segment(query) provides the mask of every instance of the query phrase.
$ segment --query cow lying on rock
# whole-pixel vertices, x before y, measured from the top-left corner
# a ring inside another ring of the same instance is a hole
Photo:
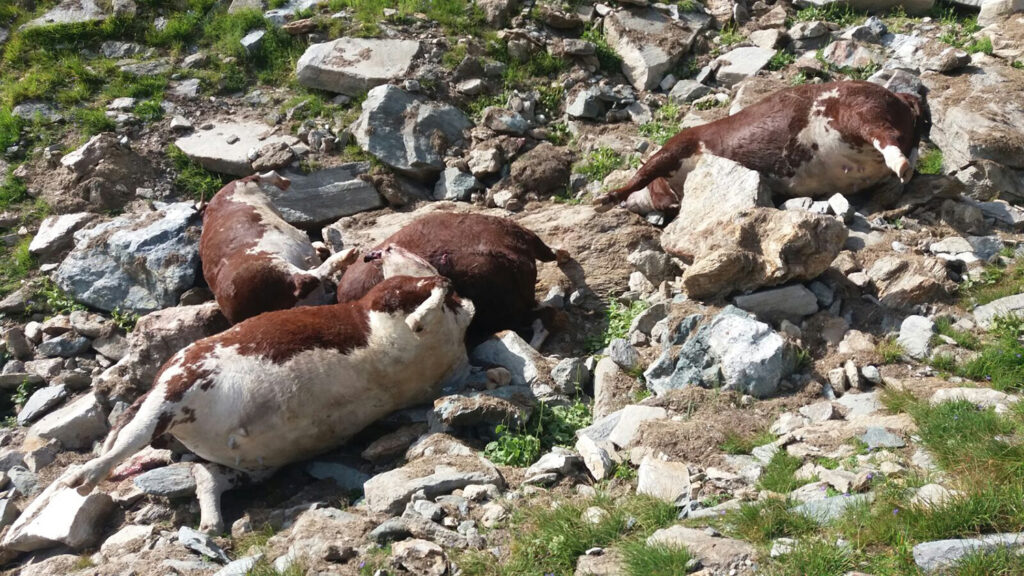
[[[177,353],[161,369],[150,392],[133,404],[107,438],[101,456],[67,473],[59,481],[87,494],[119,464],[164,434],[170,434],[208,463],[194,465],[203,530],[221,531],[224,525],[219,508],[220,494],[244,476],[253,481],[281,466],[333,449],[374,421],[393,411],[431,400],[438,395],[442,382],[466,366],[465,333],[474,313],[473,303],[456,295],[450,280],[439,276],[423,277],[396,276],[383,280],[357,301],[318,307],[304,307],[265,313],[243,322],[218,335],[200,340]]]
[[[398,246],[423,259],[443,276],[451,279],[458,293],[474,302],[477,312],[467,336],[471,343],[478,342],[501,330],[524,328],[532,323],[534,331],[533,346],[539,347],[547,333],[539,319],[535,291],[537,276],[536,261],[566,263],[570,257],[564,250],[552,250],[536,234],[507,219],[477,214],[438,212],[418,218],[373,248],[371,254],[390,246]],[[350,266],[339,281],[337,292],[339,302],[358,299],[384,278],[381,261],[371,257]]]
[[[274,172],[233,181],[220,190],[205,208],[200,250],[204,276],[214,294],[223,313],[233,324],[267,311],[287,309],[299,305],[319,305],[328,303],[324,285],[342,264],[337,256],[322,261],[306,234],[285,222],[261,188],[274,185],[285,191],[291,182]]]
[[[784,197],[816,197],[859,192],[879,183],[892,173],[904,183],[910,179],[916,162],[919,142],[930,128],[930,117],[923,99],[913,94],[895,93],[873,83],[851,81],[799,86],[782,90],[733,115],[707,124],[684,130],[672,138],[642,166],[626,184],[596,199],[595,204],[621,203],[629,210],[642,214],[658,211],[672,215],[677,212],[686,176],[695,167],[700,154],[707,153],[730,159],[764,175],[775,192]]]

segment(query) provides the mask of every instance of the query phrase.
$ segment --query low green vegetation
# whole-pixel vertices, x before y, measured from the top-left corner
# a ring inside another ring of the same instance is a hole
[[[779,537],[798,537],[814,532],[817,528],[817,523],[806,517],[791,510],[795,503],[788,500],[775,498],[769,498],[760,501],[742,504],[738,509],[725,513],[715,524],[726,533],[759,545],[764,545]]]
[[[785,68],[796,61],[796,56],[791,52],[784,50],[778,50],[774,56],[770,60],[767,66],[767,70],[777,71]]]
[[[983,305],[1004,297],[1024,292],[1024,260],[1014,258],[1006,267],[991,265],[985,267],[979,277],[966,280],[959,286],[961,304],[969,308],[978,305]]]
[[[1024,389],[1024,347],[1019,339],[1024,332],[1024,321],[1017,318],[997,318],[993,329],[979,349],[980,353],[977,357],[967,362],[957,371],[958,375],[978,381],[984,381],[993,388],[1005,391],[1019,391]]]
[[[610,148],[602,147],[594,150],[588,153],[583,161],[578,163],[574,168],[575,172],[582,174],[587,177],[590,181],[602,181],[613,171],[622,167],[625,162],[624,158],[617,152]]]
[[[613,74],[621,71],[622,62],[621,58],[611,47],[600,30],[588,26],[582,34],[581,39],[594,43],[596,47],[596,54],[600,68],[605,74]]]
[[[935,329],[937,334],[953,339],[957,345],[968,350],[976,350],[980,348],[981,343],[979,338],[970,332],[958,329],[953,326],[952,320],[948,317],[940,317],[935,320]]]
[[[719,35],[722,46],[728,47],[737,44],[745,39],[745,37],[734,23],[730,23],[723,27]]]
[[[903,349],[895,337],[889,337],[879,340],[876,346],[876,352],[881,359],[882,364],[893,364],[902,361],[904,354]]]
[[[679,123],[679,118],[681,111],[680,106],[673,102],[668,102],[654,113],[652,121],[640,125],[638,129],[639,133],[659,145],[664,145],[666,141],[677,134],[680,130]]]
[[[768,576],[803,576],[808,575],[829,576],[833,575],[840,576],[852,570],[856,567],[853,554],[850,549],[837,545],[833,542],[827,542],[819,539],[807,538],[799,541],[790,552],[772,564],[765,573]]]
[[[937,148],[928,148],[920,157],[917,166],[918,173],[923,174],[941,174],[943,167],[943,154],[941,150]]]
[[[795,473],[802,465],[802,460],[787,453],[785,449],[779,449],[765,467],[758,482],[758,488],[785,494],[809,482],[811,480],[800,480],[795,477]]]
[[[270,560],[265,558],[261,558],[246,572],[246,576],[307,576],[307,571],[302,562],[295,562],[291,564],[282,572],[278,571]]]
[[[737,455],[746,454],[750,454],[753,448],[776,441],[775,435],[766,430],[745,434],[730,430],[725,433],[725,440],[719,445],[719,449],[728,454]]]
[[[43,278],[33,298],[30,302],[31,312],[41,312],[53,315],[69,314],[73,311],[80,310],[86,310],[85,306],[76,301],[59,287],[58,285],[48,278]]]
[[[518,428],[508,424],[499,425],[495,431],[497,439],[487,444],[483,455],[497,464],[520,467],[530,466],[546,451],[555,446],[572,447],[575,443],[575,432],[591,424],[592,416],[589,407],[578,399],[573,405],[549,407],[542,402],[527,423]]]
[[[578,557],[591,547],[622,548],[627,574],[633,575],[682,574],[677,568],[690,559],[685,551],[658,546],[650,547],[645,544],[646,538],[656,530],[673,525],[676,521],[677,511],[674,506],[646,496],[629,496],[616,501],[600,494],[597,498],[562,501],[555,506],[548,502],[540,502],[517,508],[509,521],[508,555],[498,563],[487,551],[471,551],[455,559],[466,576],[513,576],[555,574],[573,574]],[[596,522],[588,519],[584,514],[590,507],[603,510]]]
[[[34,259],[28,251],[28,247],[31,241],[31,237],[26,237],[21,240],[6,256],[0,264],[0,293],[7,294],[18,288],[22,279],[27,277],[35,265]]]
[[[823,6],[810,6],[797,12],[795,20],[799,22],[814,21],[823,21],[833,23],[842,27],[846,27],[862,23],[866,19],[867,15],[857,11],[845,3],[830,3]]]
[[[139,314],[128,311],[123,311],[116,307],[111,313],[113,323],[126,332],[129,332],[133,331],[140,317]]]
[[[167,154],[178,173],[173,182],[181,193],[198,200],[202,199],[209,200],[227,183],[226,178],[207,170],[187,157],[182,151],[172,144],[167,147]]]
[[[625,338],[628,333],[629,327],[635,317],[645,310],[649,305],[643,300],[632,301],[629,305],[622,304],[613,298],[605,311],[605,329],[599,337],[588,338],[587,349],[595,352],[604,348],[613,340],[617,338]]]

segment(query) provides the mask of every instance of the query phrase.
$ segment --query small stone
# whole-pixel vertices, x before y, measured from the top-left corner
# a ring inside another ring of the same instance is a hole
[[[931,349],[931,339],[934,332],[934,322],[924,317],[913,315],[904,319],[901,325],[898,341],[905,353],[916,359],[922,359],[929,356]]]
[[[882,427],[872,426],[867,429],[866,432],[858,438],[867,445],[868,449],[887,448],[900,448],[906,445],[905,441],[895,434]]]
[[[180,526],[177,536],[179,543],[191,550],[198,553],[202,556],[212,558],[226,565],[230,560],[224,551],[208,536],[198,531],[186,526]]]
[[[187,464],[162,467],[150,470],[134,478],[133,482],[142,492],[152,495],[173,498],[188,496],[195,493],[196,483],[192,473],[192,464]]]

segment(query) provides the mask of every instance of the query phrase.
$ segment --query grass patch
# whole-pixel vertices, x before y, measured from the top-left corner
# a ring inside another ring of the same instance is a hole
[[[609,75],[617,73],[621,71],[622,61],[621,57],[617,54],[607,41],[601,31],[589,25],[582,34],[581,39],[594,43],[596,47],[596,54],[600,68],[604,73]]]
[[[510,576],[552,574],[572,574],[578,557],[591,547],[609,547],[618,544],[636,551],[644,540],[656,530],[676,523],[677,510],[674,506],[653,498],[644,496],[630,496],[618,501],[602,496],[589,500],[560,501],[556,507],[549,503],[532,505],[517,509],[513,515],[510,528],[511,540],[508,544],[509,556],[499,563],[487,552],[469,552],[456,560],[466,576]],[[594,524],[583,517],[585,510],[592,506],[600,507],[608,513],[598,522]],[[663,554],[660,561],[652,566],[665,567],[670,560]]]
[[[613,171],[622,167],[625,163],[624,158],[617,152],[610,148],[602,147],[594,150],[587,154],[584,160],[574,167],[574,171],[584,175],[591,181],[602,181]]]
[[[778,50],[774,56],[770,60],[767,66],[767,70],[776,71],[781,70],[795,62],[796,56],[792,53],[785,50]]]
[[[12,205],[28,199],[27,187],[21,179],[9,174],[0,186],[0,209],[6,209]]]
[[[1006,267],[986,266],[982,272],[979,278],[965,280],[959,287],[961,303],[967,307],[986,304],[1004,297],[1024,292],[1024,261],[1015,258]]]
[[[628,333],[629,327],[635,317],[648,307],[648,303],[641,300],[631,302],[628,306],[620,303],[616,300],[612,299],[605,311],[606,324],[604,332],[600,336],[587,338],[586,346],[588,350],[593,352],[603,349],[613,340],[617,338],[625,338]]]
[[[233,542],[233,550],[239,555],[247,554],[255,549],[261,549],[266,545],[270,538],[274,536],[275,531],[271,525],[267,523],[257,530],[250,532]]]
[[[162,107],[158,98],[153,98],[137,103],[132,112],[142,121],[146,123],[154,122],[163,118],[164,112]]]
[[[307,572],[305,567],[300,560],[289,565],[284,572],[278,572],[270,560],[263,558],[258,561],[246,572],[246,576],[306,576]]]
[[[178,173],[174,181],[175,185],[182,194],[197,200],[205,199],[209,200],[228,182],[226,178],[207,170],[189,158],[178,148],[172,144],[167,147],[167,154]]]
[[[28,250],[32,237],[25,237],[10,251],[0,264],[0,293],[5,295],[18,288],[22,279],[26,278],[35,265],[35,261]]]
[[[937,148],[929,148],[925,153],[920,156],[917,166],[918,173],[923,174],[941,174],[943,169],[943,154],[941,150]]]
[[[818,530],[817,522],[791,510],[793,503],[788,500],[770,498],[761,501],[743,504],[737,509],[726,513],[722,518],[721,526],[729,534],[757,544],[765,544],[776,538],[783,537],[798,537]]]
[[[969,53],[983,53],[992,56],[994,48],[990,37],[986,37],[970,41],[964,48]]]
[[[648,545],[645,540],[636,539],[625,543],[620,547],[625,564],[626,574],[630,576],[675,576],[688,573],[688,564],[694,557],[684,548],[677,548],[659,544],[653,545]]]
[[[822,576],[841,576],[857,567],[852,550],[818,539],[805,539],[798,542],[788,554],[784,555],[770,563],[764,574],[771,576],[803,576],[807,575]]]
[[[744,434],[730,430],[727,431],[725,440],[719,445],[719,449],[728,454],[735,455],[750,454],[755,447],[770,443],[776,440],[775,435],[766,430],[748,434]]]
[[[555,446],[570,447],[575,444],[575,431],[590,425],[592,417],[589,407],[577,400],[573,405],[549,407],[542,402],[528,422],[520,428],[505,424],[496,427],[495,434],[499,437],[485,447],[484,456],[497,464],[520,467],[528,466],[537,460],[541,454]]]
[[[902,347],[898,342],[896,337],[888,337],[879,341],[876,346],[876,352],[881,359],[882,364],[893,364],[902,361],[904,351]]]
[[[730,23],[723,27],[719,35],[722,46],[731,46],[739,43],[743,41],[745,37],[734,23]]]
[[[787,493],[809,482],[798,480],[794,474],[803,464],[801,459],[788,454],[785,449],[779,449],[764,468],[758,483],[760,489],[781,493]]]
[[[659,145],[664,145],[665,142],[679,132],[679,117],[681,110],[678,104],[672,102],[668,102],[656,111],[652,121],[641,125],[638,128],[639,133],[645,137],[650,139]]]
[[[958,346],[970,350],[978,350],[981,344],[979,338],[972,333],[954,328],[951,319],[947,317],[941,317],[936,319],[935,324],[936,333],[950,338],[954,340]]]
[[[1019,340],[1024,332],[1024,320],[1013,318],[997,318],[989,340],[981,347],[979,356],[965,364],[959,372],[961,376],[975,380],[988,382],[995,389],[1006,391],[1018,391],[1024,388],[1024,347]]]
[[[75,125],[78,126],[81,132],[85,136],[90,137],[103,132],[111,132],[116,129],[116,125],[115,121],[108,117],[104,110],[91,108],[77,108],[72,113],[72,118]]]
[[[1016,548],[999,547],[992,550],[974,552],[966,555],[959,560],[952,571],[959,576],[1013,576],[1024,574],[1024,558]]]
[[[832,3],[821,6],[812,6],[799,10],[795,16],[795,20],[800,22],[815,21],[824,21],[837,24],[841,27],[846,27],[861,23],[866,19],[867,15],[855,10],[847,4],[839,3]]]
[[[10,109],[5,107],[0,107],[0,153],[4,152],[8,148],[14,145],[18,142],[23,121],[12,114]]]

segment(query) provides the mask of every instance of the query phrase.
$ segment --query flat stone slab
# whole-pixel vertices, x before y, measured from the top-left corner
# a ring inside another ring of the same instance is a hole
[[[965,401],[985,408],[990,407],[995,407],[997,412],[1003,412],[1007,410],[1008,406],[1019,402],[1021,397],[989,388],[946,388],[935,391],[928,401],[932,406],[948,402]]]
[[[494,484],[500,487],[504,486],[504,480],[499,471],[488,461],[478,456],[432,456],[416,460],[402,467],[374,476],[363,485],[367,506],[374,512],[396,515],[401,513],[405,505],[416,492],[423,491],[427,498],[433,498],[473,484]]]
[[[66,399],[68,395],[65,385],[57,385],[40,389],[33,393],[22,409],[18,414],[17,418],[19,425],[25,426],[42,416],[54,407],[58,405]]]
[[[734,565],[756,558],[758,552],[751,544],[735,539],[711,536],[702,530],[684,527],[679,525],[654,532],[647,540],[647,546],[660,545],[672,548],[684,548],[700,561],[705,568],[715,568],[714,574],[724,569],[725,573]]]
[[[104,21],[109,15],[101,7],[96,0],[66,0],[41,16],[25,24],[25,29],[49,26]]]
[[[1024,546],[1024,533],[1004,533],[983,536],[978,538],[964,539],[951,539],[921,543],[913,547],[912,553],[916,564],[927,573],[935,572],[956,563],[963,556],[982,550],[990,550],[1001,547],[1008,547],[1016,549]]]
[[[873,494],[844,495],[809,501],[793,508],[793,511],[808,517],[823,525],[827,524],[842,515],[847,508],[866,502],[870,502],[873,498]]]
[[[375,87],[407,76],[420,49],[420,42],[413,40],[363,38],[343,37],[330,42],[311,45],[299,59],[296,66],[296,75],[299,83],[307,87],[340,93],[356,97]]]
[[[737,296],[733,301],[737,307],[752,313],[760,318],[768,320],[783,318],[797,318],[813,314],[818,311],[818,301],[814,293],[800,283],[789,286],[759,291],[748,295]]]
[[[983,329],[990,329],[993,325],[996,318],[1006,316],[1018,317],[1024,315],[1024,294],[1017,294],[995,300],[987,304],[975,308],[973,312],[976,323]]]
[[[906,442],[899,436],[881,427],[874,426],[867,428],[866,432],[858,438],[867,445],[869,449],[884,448],[900,448],[905,446]]]
[[[654,89],[673,65],[688,51],[699,30],[680,22],[675,21],[653,9],[636,10],[627,9],[614,12],[605,19],[605,34],[609,43],[622,60],[622,71],[634,87],[644,90]]]
[[[101,492],[94,492],[86,496],[80,496],[75,489],[62,487],[55,482],[34,500],[8,531],[2,543],[5,549],[29,552],[62,544],[77,550],[96,543],[102,535],[102,530],[106,517],[113,508],[111,497]]]
[[[715,76],[718,82],[725,86],[731,86],[747,78],[755,75],[768,64],[777,51],[773,49],[756,47],[740,47],[718,57],[719,67]]]
[[[193,476],[191,464],[167,466],[150,470],[134,478],[134,485],[147,494],[171,498],[188,496],[196,492],[196,482]]]
[[[269,144],[282,142],[291,146],[300,144],[299,138],[286,134],[270,134],[272,127],[256,122],[237,122],[224,121],[213,123],[211,129],[198,130],[190,135],[176,140],[175,145],[188,157],[208,170],[233,176],[244,177],[254,172],[248,156],[251,149],[258,149]]]
[[[298,227],[316,227],[332,223],[340,218],[361,212],[385,207],[385,202],[371,182],[358,178],[371,170],[369,161],[345,164],[306,175],[294,172],[281,173],[292,183],[287,190],[281,190],[274,186],[264,188],[265,193],[287,222]]]

